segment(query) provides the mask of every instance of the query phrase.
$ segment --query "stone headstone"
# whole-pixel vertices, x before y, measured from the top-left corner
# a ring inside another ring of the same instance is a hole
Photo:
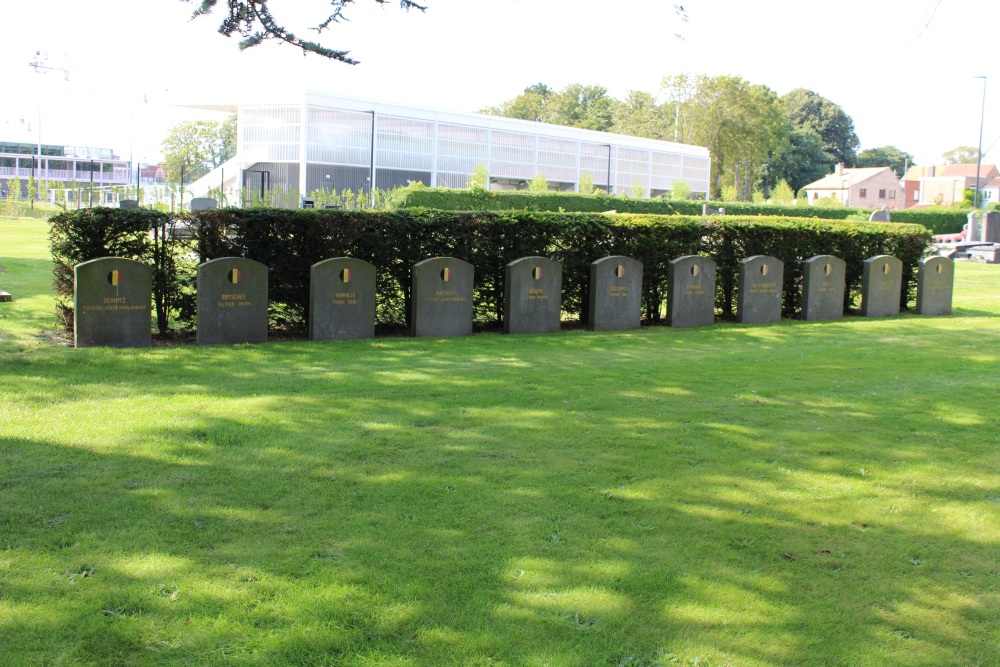
[[[119,209],[139,209],[139,204],[138,200],[123,199],[119,201]]]
[[[841,259],[828,254],[812,257],[804,262],[804,276],[802,300],[802,319],[813,321],[838,319],[842,317],[846,284],[846,263]]]
[[[216,198],[193,198],[190,203],[190,211],[195,212],[205,210],[211,210],[216,209],[218,204]]]
[[[886,206],[881,209],[875,211],[870,215],[869,220],[871,222],[890,222],[890,210],[888,206]]]
[[[666,321],[669,326],[679,328],[705,326],[714,323],[714,309],[716,285],[716,265],[714,261],[705,257],[690,255],[672,260],[668,266],[668,299]]]
[[[0,290],[0,302],[11,302],[13,299],[11,294],[3,290]]]
[[[967,223],[964,227],[964,229],[967,233],[964,240],[971,242],[976,242],[980,241],[980,220],[978,211],[973,211],[967,214]]]
[[[981,237],[980,240],[985,243],[1000,243],[1000,211],[990,211],[983,216],[982,221]]]
[[[464,261],[449,257],[439,257],[422,261],[414,265],[412,283],[412,314],[411,321],[412,335],[418,337],[447,337],[468,335],[472,333],[474,266]]]
[[[519,259],[506,264],[504,314],[504,332],[509,334],[530,333],[545,333],[558,331],[560,327],[561,309],[562,267],[560,263],[548,258],[534,256]]]
[[[268,325],[268,270],[266,265],[249,259],[233,257],[225,257],[212,260],[200,265],[197,271],[197,327],[196,340],[198,344],[223,344],[262,343],[267,341]]]
[[[594,331],[621,330],[639,328],[641,316],[642,263],[632,258],[621,256],[608,256],[591,263],[589,291],[589,318],[587,329]]]
[[[110,347],[146,347],[151,345],[151,270],[148,265],[128,259],[115,257],[104,257],[79,264],[74,267],[74,339],[76,347],[105,346]]]
[[[866,317],[885,317],[899,314],[902,282],[902,262],[893,256],[885,255],[879,255],[866,260],[864,264],[862,287],[862,315]]]
[[[373,264],[352,258],[331,258],[312,265],[310,275],[309,338],[313,340],[345,340],[374,337],[376,305],[376,270]]]
[[[738,297],[737,322],[745,324],[767,323],[780,321],[781,317],[783,282],[783,262],[771,256],[757,255],[741,260],[738,282]]]
[[[916,313],[923,315],[946,315],[951,313],[954,278],[954,261],[944,257],[928,257],[921,261],[918,271],[917,282]]]

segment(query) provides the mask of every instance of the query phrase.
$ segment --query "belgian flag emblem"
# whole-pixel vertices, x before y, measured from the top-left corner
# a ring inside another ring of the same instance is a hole
[[[441,277],[444,282],[449,282],[451,278],[452,274],[451,269],[446,267],[442,269],[441,273]]]
[[[344,268],[340,273],[340,278],[343,283],[349,283],[352,278],[352,271],[348,268]]]
[[[242,277],[241,272],[235,268],[230,270],[227,274],[227,280],[234,285],[239,283]]]
[[[108,273],[107,279],[109,284],[116,287],[121,284],[121,273],[117,270],[113,270]]]
[[[767,264],[763,264],[761,267],[761,273],[763,276],[767,276],[769,271],[769,268]]]
[[[542,268],[539,266],[535,266],[532,272],[532,276],[534,280],[540,280],[542,276]]]
[[[697,277],[700,273],[700,266],[696,264],[692,266],[691,271],[691,275],[695,277]]]
[[[622,265],[618,265],[614,270],[615,277],[620,278],[624,277],[625,271],[625,267]]]

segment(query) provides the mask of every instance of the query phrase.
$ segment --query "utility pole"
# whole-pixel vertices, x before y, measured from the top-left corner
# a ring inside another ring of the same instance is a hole
[[[978,215],[980,190],[980,175],[982,155],[982,143],[985,107],[985,100],[987,76],[978,76],[973,78],[983,78],[982,112],[981,110],[981,123],[977,156],[977,160],[976,183],[974,199],[974,206]]]

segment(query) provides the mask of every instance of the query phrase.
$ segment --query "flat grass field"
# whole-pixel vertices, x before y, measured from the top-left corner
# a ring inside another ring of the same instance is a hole
[[[353,342],[290,342],[238,347],[160,346],[142,350],[68,349],[44,333],[55,326],[45,222],[0,219],[0,285],[17,299],[0,305],[0,665],[132,665],[543,666],[1000,665],[1000,266],[959,264],[953,316],[804,322],[675,330],[663,326],[607,335],[576,330],[537,336],[476,335],[455,340],[384,338]]]

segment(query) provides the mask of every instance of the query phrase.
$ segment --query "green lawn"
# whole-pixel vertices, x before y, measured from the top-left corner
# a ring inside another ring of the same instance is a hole
[[[44,222],[0,220],[0,286],[18,299],[0,306],[0,665],[453,665],[530,666],[999,665],[1000,651],[1000,266],[958,265],[954,316],[740,326],[598,334],[579,331],[537,336],[480,335],[450,340],[390,338],[344,343],[297,342],[239,347],[172,346],[141,350],[69,349],[42,332],[54,326]]]

